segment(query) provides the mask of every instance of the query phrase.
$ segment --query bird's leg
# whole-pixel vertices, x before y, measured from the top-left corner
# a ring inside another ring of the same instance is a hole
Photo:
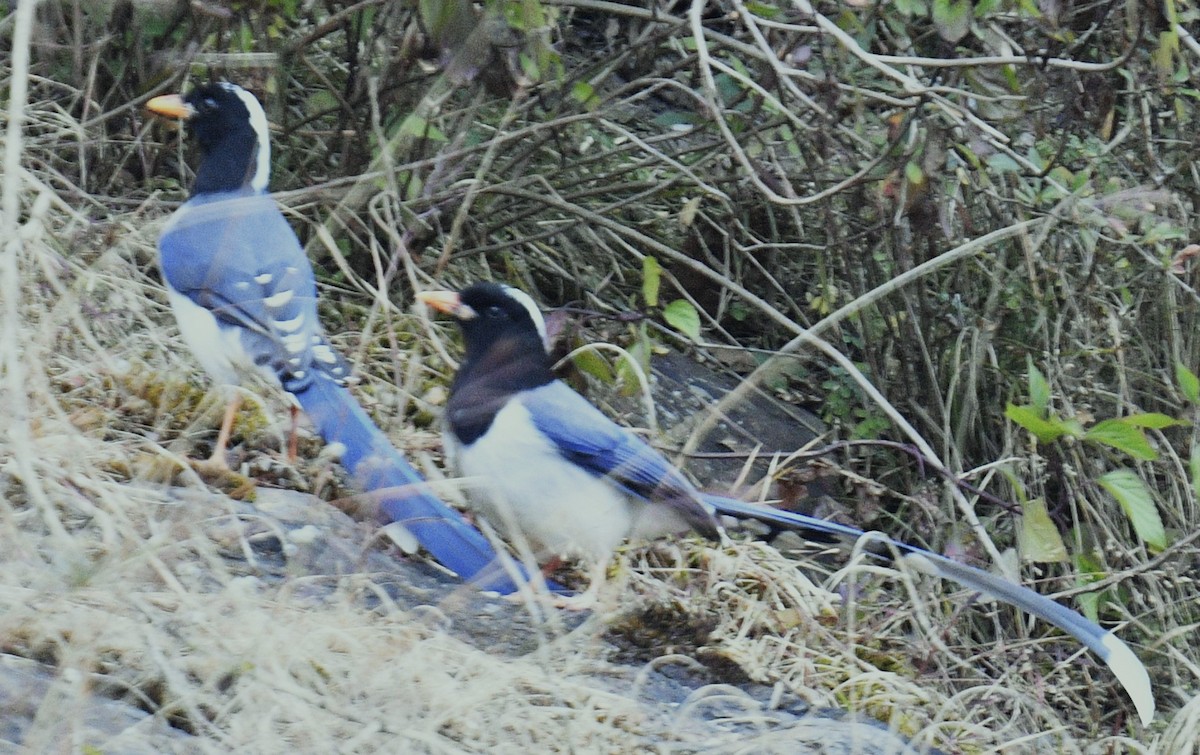
[[[555,596],[554,605],[559,608],[567,610],[590,610],[597,604],[599,593],[606,581],[607,570],[610,559],[606,557],[599,560],[590,571],[589,584],[585,592],[570,596]]]
[[[297,462],[298,456],[298,439],[299,407],[294,403],[290,405],[290,429],[287,446],[287,459],[289,463],[293,465]]]
[[[609,558],[603,558],[590,571],[589,585],[584,592],[572,595],[548,594],[534,591],[534,599],[564,610],[589,610],[595,607],[600,590],[605,583]],[[562,565],[564,559],[554,555],[540,570],[544,578],[549,579],[550,575]],[[504,596],[504,599],[517,603],[525,601],[529,596],[528,590],[531,585],[527,584],[525,588]]]
[[[541,573],[544,578],[548,579],[560,568],[561,568],[564,562],[560,556],[554,555],[541,567]]]
[[[208,463],[228,468],[228,462],[226,458],[227,448],[231,435],[234,421],[243,399],[241,393],[237,391],[228,402],[212,455],[208,458]]]
[[[227,449],[231,435],[234,420],[243,400],[241,392],[232,395],[226,404],[225,411],[212,454],[206,460],[189,460],[190,464],[205,482],[220,487],[232,498],[242,501],[254,491],[254,481],[232,470],[227,459]]]

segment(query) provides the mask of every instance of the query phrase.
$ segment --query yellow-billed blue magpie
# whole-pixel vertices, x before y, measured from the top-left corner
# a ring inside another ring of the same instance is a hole
[[[544,319],[531,297],[516,288],[492,283],[476,283],[459,293],[442,291],[417,294],[427,305],[456,317],[464,336],[466,355],[454,379],[446,408],[445,443],[448,457],[465,477],[479,479],[475,504],[509,534],[518,533],[548,556],[582,556],[605,565],[613,550],[627,537],[643,538],[692,529],[712,538],[722,532],[714,514],[762,521],[773,527],[853,538],[864,537],[862,530],[806,516],[699,492],[664,457],[632,433],[614,423],[554,375],[547,349]],[[1076,612],[1022,586],[931,552],[872,533],[870,537],[889,546],[916,568],[1011,604],[1062,629],[1102,657],[1125,687],[1144,723],[1152,721],[1155,701],[1145,666],[1122,640]]]
[[[315,281],[311,265],[274,200],[267,193],[270,153],[267,119],[258,99],[238,85],[222,82],[197,87],[186,96],[166,95],[151,99],[146,107],[154,113],[182,120],[199,145],[201,156],[190,198],[171,216],[159,239],[160,264],[168,295],[185,341],[210,376],[220,385],[230,386],[255,373],[282,387],[311,419],[322,439],[340,449],[340,461],[363,490],[379,497],[383,513],[406,530],[404,547],[413,551],[419,543],[447,568],[488,588],[510,593],[515,587],[496,565],[495,553],[487,540],[458,514],[431,493],[420,476],[394,448],[345,388],[347,366],[327,342],[317,315]]]

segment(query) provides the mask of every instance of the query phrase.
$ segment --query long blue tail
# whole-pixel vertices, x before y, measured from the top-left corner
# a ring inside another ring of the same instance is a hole
[[[1078,613],[1038,593],[993,574],[960,563],[938,554],[887,538],[879,533],[871,533],[870,538],[899,550],[906,562],[920,570],[1005,602],[1058,627],[1096,653],[1109,667],[1130,696],[1144,725],[1149,724],[1154,717],[1155,703],[1149,677],[1145,667],[1128,646],[1110,631],[1105,630]],[[866,535],[862,530],[800,514],[704,493],[703,499],[720,514],[742,519],[753,519],[776,527],[856,538]]]
[[[461,515],[432,494],[422,477],[396,450],[347,390],[323,374],[318,374],[304,389],[293,394],[326,443],[342,445],[341,462],[362,491],[376,496],[389,520],[400,524],[440,563],[481,588],[504,593],[514,592],[517,588],[501,567],[496,553],[484,536],[465,521]]]

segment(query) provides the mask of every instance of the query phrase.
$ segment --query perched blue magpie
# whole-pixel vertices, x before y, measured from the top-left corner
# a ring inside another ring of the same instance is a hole
[[[417,295],[425,303],[456,318],[463,332],[466,354],[452,384],[446,408],[445,440],[447,456],[465,478],[479,480],[474,503],[510,536],[521,536],[545,555],[585,557],[601,564],[588,591],[593,592],[613,551],[626,537],[643,538],[692,529],[712,538],[723,534],[715,514],[762,521],[772,527],[854,538],[864,537],[864,531],[835,523],[697,491],[659,452],[608,418],[553,375],[542,314],[530,297],[516,288],[480,282],[460,292],[426,292]],[[1020,585],[940,555],[871,533],[867,536],[892,548],[914,567],[1015,606],[1064,630],[1100,656],[1127,690],[1144,724],[1152,720],[1155,706],[1147,670],[1125,643],[1078,613]]]
[[[325,441],[340,448],[341,462],[362,489],[378,497],[385,515],[403,527],[401,546],[412,552],[419,543],[447,568],[490,589],[511,593],[516,587],[495,563],[495,552],[484,537],[428,490],[420,475],[398,453],[345,388],[348,367],[328,344],[317,315],[315,277],[294,233],[267,190],[270,158],[267,119],[256,97],[232,83],[216,83],[196,88],[185,97],[168,95],[152,98],[146,107],[154,113],[182,120],[200,147],[201,157],[190,198],[171,217],[159,239],[160,265],[170,301],[185,341],[207,372],[220,386],[235,386],[256,375],[282,387],[310,418]],[[228,411],[216,451],[222,455],[232,417]]]

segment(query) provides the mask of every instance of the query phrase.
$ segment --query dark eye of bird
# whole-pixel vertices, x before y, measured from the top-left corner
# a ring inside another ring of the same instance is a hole
[[[494,305],[488,307],[485,311],[485,316],[492,319],[501,319],[504,315],[503,310],[499,307]]]

